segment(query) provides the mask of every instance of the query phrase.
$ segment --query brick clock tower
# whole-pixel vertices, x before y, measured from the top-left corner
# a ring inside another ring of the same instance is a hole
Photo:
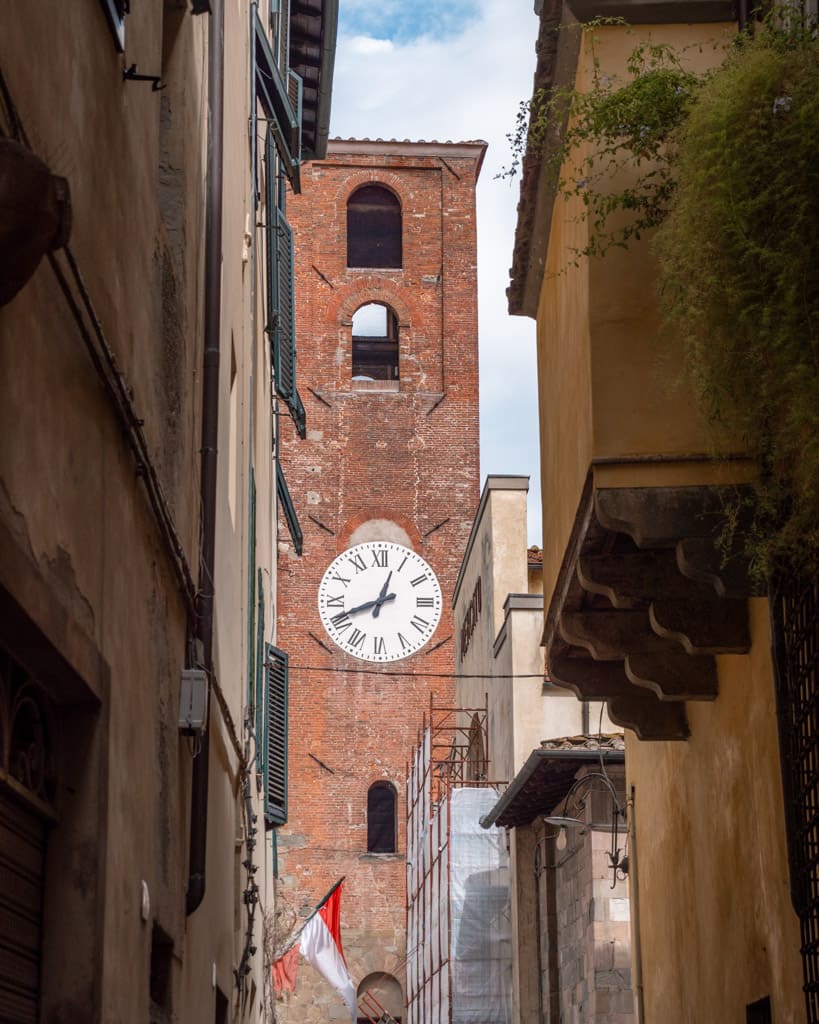
[[[289,653],[288,822],[277,830],[280,932],[296,914],[295,926],[343,875],[342,933],[348,965],[359,991],[359,1007],[379,1005],[399,1019],[404,1017],[406,940],[405,936],[406,767],[428,704],[453,706],[455,642],[450,601],[479,495],[477,303],[475,188],[485,149],[484,142],[330,141],[326,160],[302,169],[302,195],[288,198],[287,216],[295,237],[298,380],[307,419],[306,439],[301,440],[283,416],[279,456],[304,538],[300,557],[291,542],[279,541],[277,644]],[[277,1008],[281,1020],[308,1024],[346,1017],[343,1002],[314,969],[302,964],[295,990]]]

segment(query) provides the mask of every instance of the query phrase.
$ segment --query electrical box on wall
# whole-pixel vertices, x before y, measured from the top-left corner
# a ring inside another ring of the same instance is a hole
[[[182,671],[180,695],[179,724],[179,731],[184,734],[197,734],[204,731],[207,719],[208,703],[207,673],[203,670],[197,669],[187,669]]]

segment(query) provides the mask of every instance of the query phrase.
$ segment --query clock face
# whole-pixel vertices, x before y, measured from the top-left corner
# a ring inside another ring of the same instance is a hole
[[[441,589],[434,572],[423,558],[411,550],[396,543],[385,541],[372,541],[353,546],[341,554],[330,564],[319,586],[318,608],[325,630],[336,645],[353,656],[370,662],[389,662],[399,660],[417,652],[428,642],[438,625],[442,608]]]

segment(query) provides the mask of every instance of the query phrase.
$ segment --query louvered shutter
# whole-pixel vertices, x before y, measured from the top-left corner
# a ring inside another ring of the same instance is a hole
[[[265,714],[265,762],[264,766],[265,792],[264,814],[267,827],[284,824],[287,820],[287,795],[288,691],[289,680],[288,655],[272,645],[265,644],[265,673],[266,691]]]
[[[303,549],[303,535],[296,512],[282,468],[277,455],[276,462],[276,472],[277,496],[283,512],[297,554],[301,556]]]
[[[275,155],[272,134],[268,132],[266,145],[267,291],[267,333],[271,340],[275,392],[286,402],[301,437],[306,437],[306,419],[304,407],[296,387],[296,357],[293,238],[292,230],[276,200]]]
[[[292,229],[281,212],[275,206],[267,215],[273,215],[273,242],[275,246],[276,305],[272,311],[274,330],[274,361],[275,384],[277,393],[290,405],[295,391],[295,353],[293,263],[293,242]]]

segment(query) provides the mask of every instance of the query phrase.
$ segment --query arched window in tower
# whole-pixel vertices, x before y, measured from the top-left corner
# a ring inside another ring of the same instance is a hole
[[[398,380],[399,374],[398,318],[391,308],[382,303],[372,302],[359,307],[352,318],[352,378],[362,380]]]
[[[350,197],[347,204],[347,267],[366,268],[402,268],[402,219],[400,202],[393,192],[383,186],[374,184],[361,186]]]
[[[367,850],[371,853],[396,853],[396,791],[390,782],[378,781],[368,789],[367,804]]]

